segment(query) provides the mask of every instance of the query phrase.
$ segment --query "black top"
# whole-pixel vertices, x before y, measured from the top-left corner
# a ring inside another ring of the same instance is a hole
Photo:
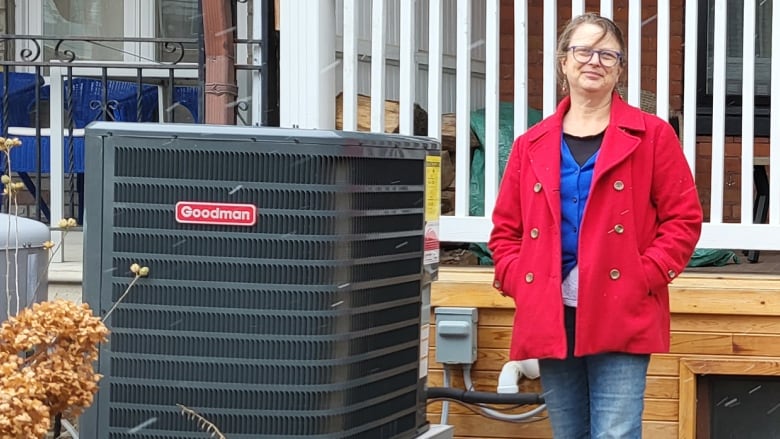
[[[600,133],[595,135],[580,137],[564,133],[563,132],[564,139],[569,148],[572,155],[580,167],[584,165],[590,157],[598,151],[603,140],[604,134],[604,130]]]

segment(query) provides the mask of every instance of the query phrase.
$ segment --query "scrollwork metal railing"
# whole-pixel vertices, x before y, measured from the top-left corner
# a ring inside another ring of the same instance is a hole
[[[3,136],[21,137],[24,145],[11,159],[11,166],[28,188],[30,196],[24,203],[22,214],[44,221],[50,220],[49,204],[54,200],[41,190],[44,180],[52,168],[47,152],[52,145],[63,145],[63,169],[66,177],[65,204],[70,216],[80,218],[83,208],[83,136],[79,132],[90,122],[96,120],[122,120],[147,122],[176,121],[177,116],[181,119],[180,110],[176,110],[176,87],[193,87],[199,90],[196,104],[202,107],[204,72],[202,63],[184,62],[188,47],[203,47],[200,39],[79,37],[0,34],[0,44],[4,47],[5,59],[0,59],[1,73],[0,110]],[[90,46],[99,47],[118,53],[122,61],[98,62],[77,49]],[[51,131],[53,118],[61,120],[62,133]],[[199,121],[204,111],[195,111],[196,115],[184,120]],[[57,190],[56,183],[51,181],[51,192]],[[4,201],[2,210],[11,210]],[[3,159],[3,166],[10,165]],[[126,47],[140,49],[130,51]]]

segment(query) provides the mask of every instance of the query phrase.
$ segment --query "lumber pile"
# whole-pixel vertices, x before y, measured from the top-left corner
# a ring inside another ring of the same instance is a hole
[[[455,166],[456,140],[456,118],[454,113],[442,114],[442,138],[441,142],[442,150],[441,189],[441,215],[452,215],[454,211],[455,189]],[[357,131],[370,131],[371,123],[371,96],[358,94]],[[392,100],[386,100],[384,104],[385,126],[385,133],[399,133],[399,102]],[[414,122],[413,133],[417,136],[428,136],[428,113],[416,103],[414,109]],[[337,130],[343,129],[343,97],[340,92],[336,98],[336,117],[335,126]],[[472,131],[470,142],[472,150],[479,146],[479,141]]]

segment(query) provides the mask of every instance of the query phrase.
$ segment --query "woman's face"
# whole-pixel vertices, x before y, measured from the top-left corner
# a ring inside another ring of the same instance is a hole
[[[615,59],[615,55],[622,57],[620,44],[611,33],[605,35],[603,29],[595,24],[583,23],[573,32],[569,46],[576,49],[570,49],[561,61],[562,70],[569,85],[570,93],[577,94],[612,93],[616,86],[622,72],[622,59]],[[592,52],[590,58],[587,57],[590,50],[605,51],[600,53]]]

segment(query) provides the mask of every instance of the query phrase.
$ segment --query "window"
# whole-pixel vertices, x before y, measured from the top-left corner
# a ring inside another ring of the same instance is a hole
[[[117,1],[95,0],[42,0],[38,2],[21,2],[16,11],[17,34],[53,36],[80,36],[104,38],[143,37],[181,38],[193,39],[198,36],[202,28],[197,0],[131,0]],[[70,50],[82,61],[135,61],[139,59],[163,61],[178,60],[180,52],[168,53],[163,45],[115,41],[107,41],[94,43],[67,41],[60,44],[59,51]],[[186,43],[183,62],[198,62],[198,43]],[[48,60],[55,57],[56,40],[46,40],[44,57]]]
[[[202,20],[197,0],[158,0],[159,4],[157,10],[158,14],[157,25],[157,36],[163,38],[179,38],[188,39],[197,38],[202,31]],[[185,43],[184,48],[186,52],[182,61],[197,63],[199,56],[197,43]],[[178,54],[175,55],[158,48],[158,59],[165,61],[174,61],[178,58]]]
[[[45,0],[42,5],[43,11],[43,24],[42,35],[49,36],[86,36],[121,37],[123,28],[123,6],[121,2],[107,2],[100,0]],[[54,50],[65,51],[72,51],[79,59],[113,61],[122,60],[121,43],[102,42],[95,44],[85,42],[67,41],[56,48],[57,41],[45,40],[46,51],[45,56],[47,60],[58,57]]]
[[[744,439],[760,439],[780,437],[780,405],[777,400],[777,393],[780,389],[780,382],[774,377],[718,375],[699,375],[698,379],[697,433],[696,438],[719,439],[739,438]]]
[[[726,135],[738,135],[741,130],[742,77],[743,57],[742,48],[743,44],[744,0],[726,0],[727,31],[726,64]],[[769,123],[768,116],[770,91],[771,33],[772,2],[763,0],[747,0],[755,2],[756,13],[755,52],[754,57],[747,59],[754,62],[755,74],[754,78],[755,102],[755,129],[757,135],[768,135]],[[698,134],[711,134],[713,91],[714,28],[715,0],[699,0],[699,37],[698,82],[699,121],[697,123]]]

